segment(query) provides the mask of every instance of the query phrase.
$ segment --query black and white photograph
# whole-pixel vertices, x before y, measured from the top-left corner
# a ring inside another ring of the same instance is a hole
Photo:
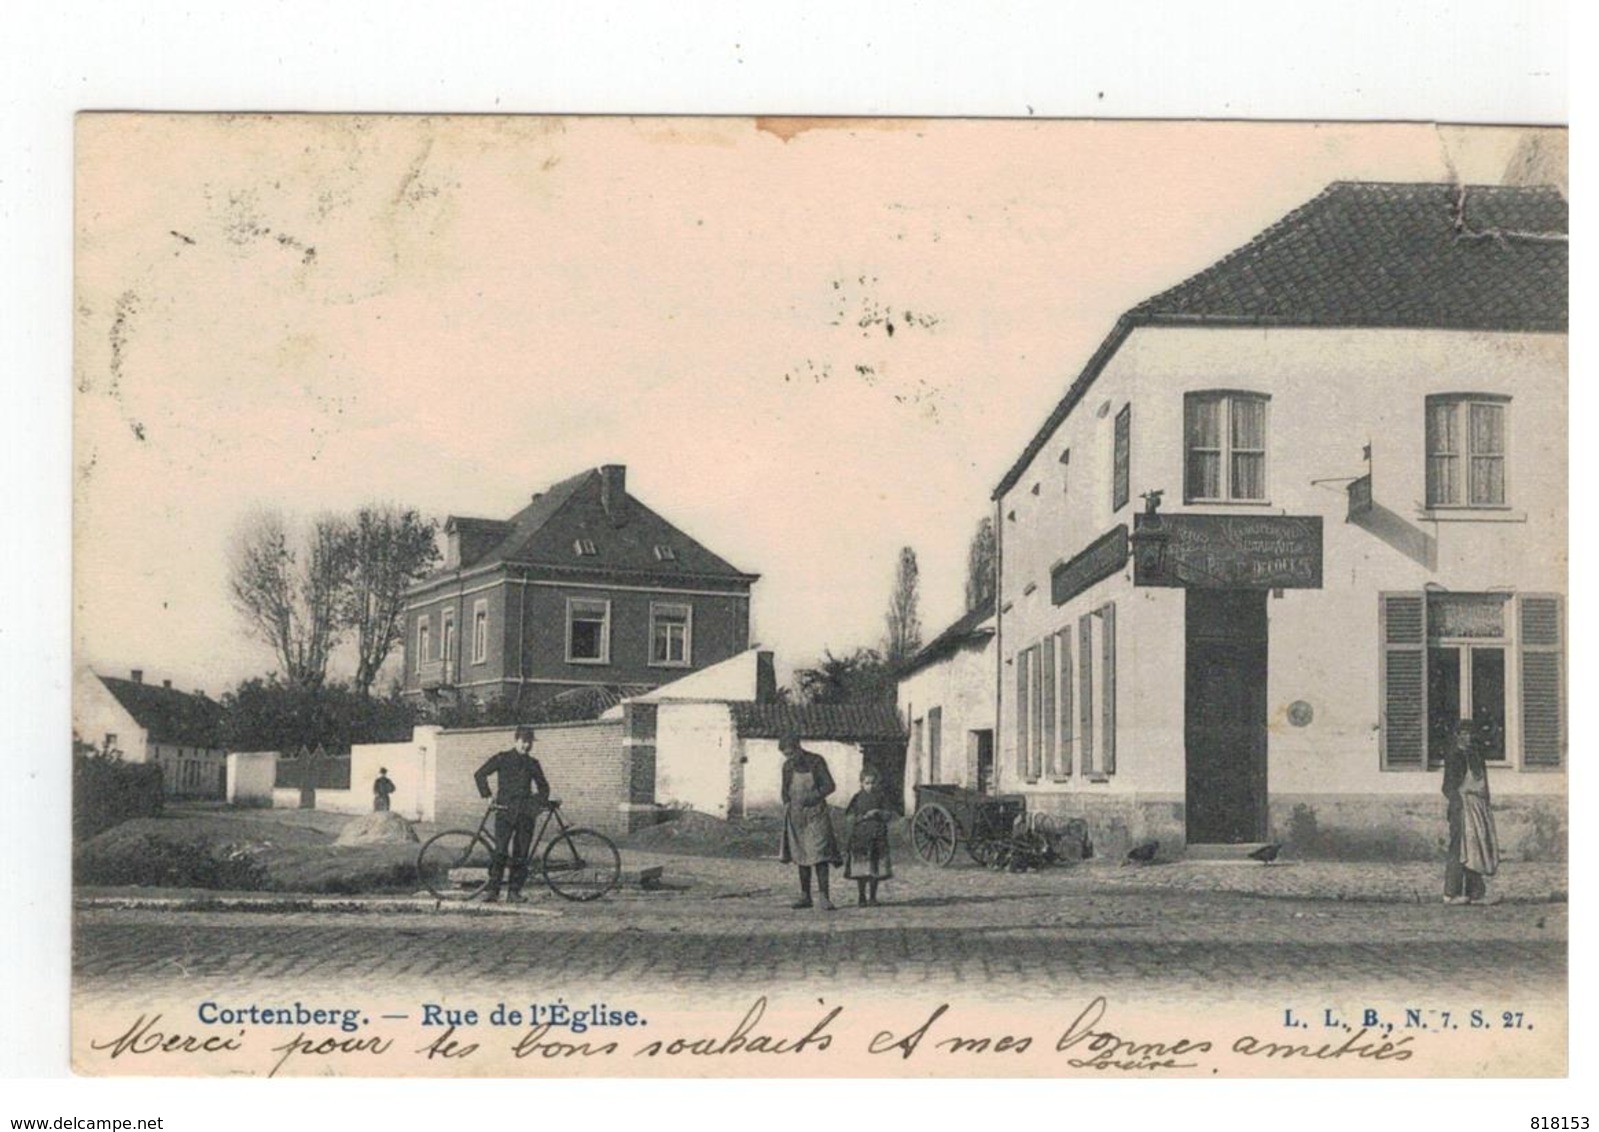
[[[1584,265],[1569,263],[1572,185],[1585,183],[1585,82],[1559,2],[1172,3],[584,4],[23,4],[0,37],[0,413],[9,523],[0,652],[12,709],[0,811],[0,1122],[14,1128],[263,1132],[520,1121],[585,1128],[1058,1123],[1123,1128],[1588,1128],[1592,832],[1584,824],[1587,659],[1588,421]]]
[[[98,112],[78,116],[74,157],[72,1067],[85,1076],[630,1076],[1543,1077],[1567,1074],[1568,136],[1552,126],[1260,121]]]

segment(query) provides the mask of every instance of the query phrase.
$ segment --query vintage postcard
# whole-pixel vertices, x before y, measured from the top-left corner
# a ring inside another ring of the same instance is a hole
[[[1564,130],[1443,125],[1189,121],[89,114],[76,123],[72,1067],[89,1076],[1547,1077],[1567,1074],[1567,184]]]

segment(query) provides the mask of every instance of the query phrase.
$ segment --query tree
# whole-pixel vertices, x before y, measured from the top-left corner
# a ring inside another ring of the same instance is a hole
[[[966,609],[969,611],[992,602],[997,591],[997,541],[992,517],[985,516],[979,523],[969,545],[965,595]]]
[[[305,687],[316,687],[324,681],[329,659],[343,632],[339,608],[346,588],[353,540],[348,522],[326,515],[314,521],[303,540],[293,540],[281,511],[263,509],[248,515],[235,529],[230,546],[229,581],[233,600],[249,631],[273,648],[286,680]]]
[[[890,667],[896,666],[914,655],[921,647],[921,626],[919,617],[918,584],[919,572],[915,550],[907,546],[900,551],[894,587],[885,620],[887,629],[884,647],[884,659]]]
[[[360,695],[343,683],[329,682],[313,687],[273,677],[247,679],[222,697],[222,742],[230,750],[275,750],[287,753],[320,746],[331,752],[347,751],[352,744],[406,741],[410,738],[417,714],[412,706],[396,698],[384,699]]]
[[[858,648],[849,656],[837,657],[827,650],[822,661],[816,667],[795,669],[794,679],[800,697],[806,704],[835,704],[852,702],[895,701],[896,686],[890,669],[879,651],[867,648]]]
[[[340,607],[340,622],[355,633],[357,658],[353,686],[358,694],[366,698],[386,659],[401,640],[404,594],[409,585],[427,574],[439,558],[433,520],[423,520],[416,511],[389,505],[370,505],[359,510],[350,526],[349,572]]]

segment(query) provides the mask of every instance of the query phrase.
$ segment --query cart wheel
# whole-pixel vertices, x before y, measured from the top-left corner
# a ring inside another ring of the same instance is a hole
[[[935,803],[928,803],[918,809],[914,816],[911,829],[912,846],[918,857],[926,863],[942,867],[948,865],[954,857],[958,837],[956,824],[950,812],[942,806]]]
[[[993,868],[998,866],[1002,853],[1002,843],[993,839],[984,838],[971,840],[967,844],[967,852],[974,862],[986,868]]]

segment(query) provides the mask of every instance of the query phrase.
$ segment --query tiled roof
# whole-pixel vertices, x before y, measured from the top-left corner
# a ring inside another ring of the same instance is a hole
[[[1140,326],[1250,326],[1408,328],[1521,332],[1565,332],[1568,326],[1568,205],[1553,187],[1459,186],[1450,184],[1338,182],[1207,269],[1134,307],[1120,318],[1045,423],[994,490],[995,500],[1009,490],[1130,334]]]
[[[1548,331],[1566,329],[1568,318],[1568,205],[1556,188],[1338,182],[1201,273],[1135,307],[1133,314],[1269,324]]]
[[[798,705],[777,703],[736,702],[731,705],[738,735],[743,738],[778,738],[790,731],[797,732],[802,740],[875,741],[899,741],[906,737],[894,704],[879,702]]]
[[[993,630],[980,627],[994,616],[994,602],[990,600],[967,612],[901,665],[895,672],[896,679],[903,679],[925,667],[957,652],[962,645],[993,636]]]
[[[100,676],[100,680],[118,701],[148,733],[149,740],[158,743],[209,748],[220,748],[221,707],[217,702],[203,696],[187,693],[176,689],[118,678]]]
[[[758,577],[742,572],[642,504],[632,494],[625,494],[626,521],[614,524],[602,504],[602,476],[599,469],[591,469],[553,485],[506,522],[507,535],[470,564],[474,567],[499,563],[542,565],[598,571],[642,572],[661,577],[718,577],[753,582]],[[573,546],[581,540],[593,545],[593,555],[578,555]],[[666,547],[671,556],[663,558],[655,548]]]

